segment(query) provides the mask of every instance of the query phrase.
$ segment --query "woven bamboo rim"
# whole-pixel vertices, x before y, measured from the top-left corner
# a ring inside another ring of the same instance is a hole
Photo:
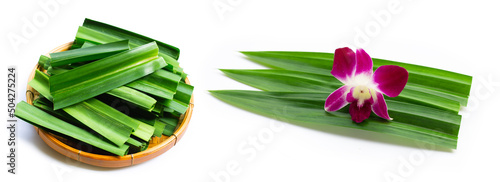
[[[139,164],[152,159],[162,154],[177,144],[184,134],[186,130],[192,115],[194,105],[192,97],[187,112],[180,118],[180,124],[178,124],[174,133],[170,136],[162,135],[162,137],[154,137],[150,140],[149,147],[144,151],[123,156],[114,156],[91,153],[74,148],[70,142],[64,138],[35,127],[35,129],[42,140],[53,149],[63,155],[75,160],[88,164],[96,166],[112,168],[125,167]],[[38,92],[30,86],[28,84],[26,94],[27,102],[32,105],[34,100],[39,96]],[[73,42],[69,42],[59,46],[48,53],[67,51],[73,43]],[[43,71],[45,70],[37,64],[29,76],[28,82],[34,78],[35,70],[37,69]],[[186,83],[190,84],[188,78],[185,79]]]

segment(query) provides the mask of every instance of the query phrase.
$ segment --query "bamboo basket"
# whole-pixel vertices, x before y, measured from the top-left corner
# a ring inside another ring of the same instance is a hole
[[[160,137],[154,137],[150,140],[148,148],[144,151],[123,156],[107,155],[103,154],[93,153],[91,149],[77,149],[82,143],[76,143],[72,140],[67,139],[35,127],[36,132],[45,143],[53,149],[63,155],[70,158],[84,163],[96,166],[112,168],[125,167],[142,163],[152,159],[162,154],[177,144],[184,134],[186,130],[192,115],[194,105],[193,102],[193,97],[191,99],[189,107],[185,114],[181,116],[179,123],[172,136],[163,135]],[[26,94],[27,102],[32,105],[34,100],[39,96],[38,92],[30,86],[28,84]],[[67,51],[74,42],[68,42],[68,43],[61,45],[48,53]],[[28,82],[34,78],[35,70],[45,71],[37,64],[29,76]],[[189,85],[190,83],[187,77],[185,81]]]

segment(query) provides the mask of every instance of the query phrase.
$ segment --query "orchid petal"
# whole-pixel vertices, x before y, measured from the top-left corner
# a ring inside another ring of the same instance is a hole
[[[369,117],[371,113],[371,109],[372,111],[370,104],[366,103],[364,104],[360,107],[354,102],[352,103],[351,104],[349,110],[350,116],[351,114],[351,119],[357,123],[359,123],[363,121]]]
[[[346,83],[347,79],[353,75],[356,64],[356,58],[355,54],[350,48],[346,47],[342,48],[340,48],[335,50],[334,59],[333,65],[331,73],[332,75],[343,83]]]
[[[373,103],[372,108],[373,112],[378,116],[385,119],[390,120],[392,120],[393,119],[389,117],[388,110],[385,100],[382,93],[377,92],[376,95],[377,98],[375,102]]]
[[[354,87],[352,87],[349,92],[346,96],[346,101],[350,103],[355,102],[356,100],[353,96]]]
[[[347,105],[348,103],[345,98],[346,96],[345,92],[349,90],[348,89],[347,86],[342,86],[329,95],[325,102],[325,110],[330,112],[339,110],[340,109]]]
[[[356,52],[356,64],[355,75],[361,74],[370,75],[370,77],[373,73],[373,62],[370,56],[362,49],[357,49]]]
[[[377,85],[378,83],[378,89],[383,93],[390,97],[395,97],[399,95],[404,88],[408,80],[408,73],[406,69],[402,67],[393,65],[383,65],[385,66],[380,66],[375,72],[373,75],[373,80]]]

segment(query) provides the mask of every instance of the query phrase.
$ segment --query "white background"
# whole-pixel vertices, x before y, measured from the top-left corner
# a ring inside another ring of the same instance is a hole
[[[210,174],[226,175],[230,178],[219,177],[219,181],[388,181],[387,176],[406,181],[498,181],[500,123],[498,118],[500,81],[498,55],[500,36],[498,3],[491,1],[442,1],[419,0],[349,1],[340,2],[312,0],[305,1],[291,0],[274,1],[266,0],[142,1],[138,3],[98,1],[67,2],[51,0],[40,0],[41,4],[50,1],[58,6],[46,10],[36,1],[2,1],[0,10],[1,26],[0,41],[2,61],[1,75],[2,101],[6,100],[6,66],[17,65],[19,101],[25,99],[24,93],[28,75],[37,61],[39,56],[62,44],[73,40],[78,27],[86,17],[101,21],[152,37],[181,48],[180,61],[195,88],[195,103],[194,114],[184,138],[172,149],[151,161],[136,166],[118,169],[104,169],[72,161],[49,148],[36,134],[32,126],[20,120],[18,126],[18,174],[12,175],[6,172],[7,134],[5,127],[0,129],[1,181],[125,181],[217,181]],[[259,116],[230,106],[210,96],[207,90],[222,89],[253,89],[226,78],[218,68],[262,68],[244,59],[237,51],[257,51],[274,50],[331,52],[342,46],[363,47],[373,57],[382,58],[445,69],[474,76],[470,105],[462,111],[464,115],[457,150],[427,150],[412,141],[369,132],[326,126],[298,126]],[[26,39],[20,45],[13,44],[8,39],[15,35]],[[23,26],[33,23],[37,31],[23,33]],[[6,118],[6,104],[1,104],[2,118]],[[257,146],[248,143],[253,138],[258,142]],[[362,33],[368,36],[360,42]],[[236,169],[227,171],[228,165]],[[214,8],[215,4],[226,9]]]

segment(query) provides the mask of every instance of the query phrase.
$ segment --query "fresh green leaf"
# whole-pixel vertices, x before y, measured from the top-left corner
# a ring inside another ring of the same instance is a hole
[[[179,121],[179,118],[173,116],[170,116],[166,117],[162,117],[158,120],[164,123],[175,127],[175,125],[176,127]]]
[[[158,44],[161,53],[169,56],[175,59],[178,59],[180,51],[178,48],[162,42],[142,35],[111,25],[97,21],[86,18],[83,23],[83,27],[89,28],[113,36],[121,38],[119,39],[129,40],[134,46],[138,46],[146,44],[154,41]]]
[[[123,145],[130,137],[131,133],[138,128],[138,124],[133,122],[127,121],[132,119],[124,115],[120,112],[95,99],[89,99],[89,100],[64,108],[63,110],[73,117],[77,119],[88,127],[95,131],[109,140],[119,146]],[[127,120],[120,120],[125,119]]]
[[[130,49],[128,44],[128,40],[123,40],[125,41],[120,41],[111,43],[103,44],[90,47],[64,51],[62,52],[50,53],[51,62],[50,63],[52,67],[55,67],[75,63],[88,61],[95,60],[103,58],[125,51]]]
[[[173,99],[174,94],[175,94],[181,78],[180,76],[171,72],[164,70],[159,70],[149,75],[128,84],[126,86],[130,87],[143,92],[153,95],[166,99]]]
[[[176,126],[171,126],[173,125],[166,124],[164,129],[163,131],[163,135],[170,136],[174,133]]]
[[[49,76],[42,72],[38,70],[35,70],[35,73],[34,78],[27,84],[29,85],[39,92],[42,95],[49,100],[53,100],[48,86],[49,84]]]
[[[93,97],[106,92],[149,74],[164,67],[166,64],[163,59],[157,57],[158,48],[154,42],[137,48],[127,51],[84,65],[66,72],[50,77],[50,92],[53,97],[54,107],[55,110],[66,107]]]
[[[129,40],[131,48],[134,48],[154,41],[158,43],[159,49],[159,56],[164,58],[164,59],[168,64],[165,68],[168,70],[180,75],[184,75],[182,68],[180,68],[177,60],[179,56],[179,49],[173,46],[164,43],[126,30],[113,26],[92,20],[86,19],[83,25],[79,27],[74,43],[74,47],[80,46],[85,42],[89,42],[95,44],[101,44],[113,42],[121,40]]]
[[[470,92],[472,77],[465,75],[443,70],[416,65],[374,58],[373,57],[374,70],[383,65],[396,65],[401,66],[408,70],[409,74],[408,86],[413,87],[418,87],[424,90],[433,90],[427,93],[440,95],[449,99],[453,99],[458,101],[465,107],[467,103],[467,98]],[[252,61],[272,68],[298,71],[326,75],[330,75],[331,68],[333,64],[333,59],[334,55],[330,53],[302,52],[289,52],[269,51],[267,52],[241,52],[244,54]]]
[[[179,86],[178,84],[177,90],[172,100],[169,100],[163,99],[159,101],[167,108],[163,109],[170,109],[181,114],[184,114],[187,110],[188,109],[192,94],[194,87],[183,82],[179,82]]]
[[[442,146],[449,148],[456,148],[457,140],[457,136],[445,133],[436,129],[430,129],[402,122],[407,118],[396,118],[392,121],[388,122],[373,116],[361,123],[356,123],[352,121],[350,115],[346,109],[331,113],[325,112],[323,106],[326,93],[300,93],[278,92],[247,91],[229,90],[221,90],[219,91],[211,91],[212,95],[221,100],[235,106],[251,112],[289,122],[301,122],[318,123],[359,129],[372,131],[408,138],[414,140]],[[426,119],[425,115],[413,116],[416,119]],[[445,123],[437,123],[442,127]]]
[[[73,125],[81,128],[86,130],[90,129],[88,127],[73,117],[62,110],[53,110],[53,103],[46,98],[44,97],[38,97],[40,98],[34,100],[33,103],[34,106],[56,117]]]
[[[151,111],[154,107],[157,101],[153,98],[147,95],[134,89],[124,86],[120,86],[105,93],[120,98],[136,105],[148,111]]]
[[[139,141],[132,138],[129,138],[126,142],[126,143],[132,145],[130,146],[141,147],[143,146],[143,143]]]
[[[85,41],[81,46],[80,48],[84,48],[91,47],[99,44],[95,44],[90,42]]]
[[[112,153],[118,155],[123,156],[127,154],[129,146],[127,145],[123,145],[119,147],[111,143],[109,143],[95,135],[85,130],[70,124],[51,115],[35,107],[30,105],[22,100],[21,102],[17,104],[15,112],[16,116],[32,124],[46,128],[57,132],[92,145],[96,147]]]
[[[288,91],[292,92],[311,91],[330,93],[344,85],[332,76],[321,75],[317,74],[296,71],[284,70],[232,70],[224,69],[223,72],[229,77],[240,82],[265,91]],[[398,97],[388,98],[386,99],[389,100],[402,101],[410,103],[414,103],[441,109],[447,110],[458,113],[460,107],[460,103],[454,100],[449,99],[440,95],[436,95],[423,92],[417,87],[410,87],[404,89]]]
[[[41,55],[38,62],[38,65],[44,68],[44,69],[48,69],[50,65],[51,59],[48,57],[44,55]]]

